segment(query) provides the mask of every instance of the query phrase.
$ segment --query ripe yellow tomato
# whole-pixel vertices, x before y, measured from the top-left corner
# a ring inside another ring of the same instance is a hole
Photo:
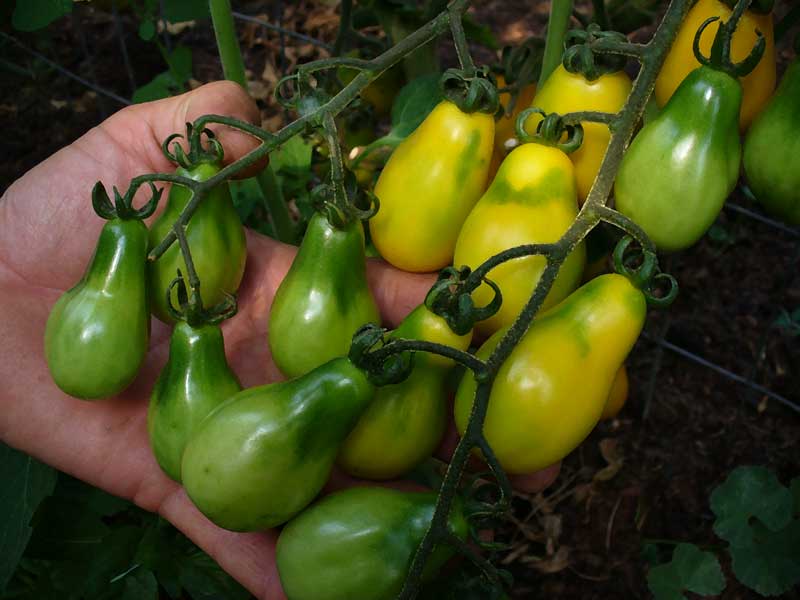
[[[577,290],[560,304],[538,317],[500,368],[492,388],[483,430],[487,440],[504,469],[511,474],[533,473],[562,459],[582,442],[600,419],[615,377],[645,324],[646,298],[625,276],[608,273],[592,280]],[[457,428],[463,436],[475,397],[476,381],[472,372],[467,372],[457,391],[454,411]],[[508,330],[504,327],[486,341],[476,355],[486,360]]]
[[[531,106],[541,109],[548,113],[555,112],[561,114],[583,111],[596,111],[616,113],[623,107],[631,90],[632,85],[628,76],[622,71],[604,75],[593,81],[589,81],[582,75],[568,71],[560,64],[548,78],[533,99]],[[599,123],[583,123],[584,138],[580,148],[569,155],[575,167],[579,204],[584,202],[598,173],[610,139],[610,131],[607,125]],[[537,113],[527,119],[525,126],[528,133],[533,133],[542,118]]]
[[[490,171],[489,180],[493,179],[503,159],[508,152],[505,145],[507,141],[516,137],[515,126],[517,117],[522,111],[530,106],[535,94],[536,88],[535,84],[531,83],[520,90],[515,104],[511,114],[500,118],[496,123],[495,127],[494,150],[492,160],[493,167]],[[505,109],[511,101],[511,94],[504,92],[499,94],[500,103]],[[505,78],[501,75],[496,75],[498,89],[505,86]]]
[[[740,62],[750,53],[757,40],[756,30],[765,36],[766,47],[763,57],[755,69],[740,81],[743,89],[743,98],[740,113],[740,130],[744,131],[769,100],[776,85],[776,64],[772,14],[758,14],[747,10],[741,19],[733,36],[731,47],[731,59]],[[723,20],[728,19],[733,11],[721,0],[699,0],[687,15],[669,52],[656,82],[655,95],[660,106],[664,106],[680,84],[690,72],[700,66],[693,53],[693,40],[698,29],[706,19],[717,15]],[[707,57],[719,26],[718,21],[707,27],[700,38],[700,48]]]
[[[490,257],[506,249],[523,244],[556,242],[571,225],[577,214],[574,168],[567,155],[557,148],[530,142],[516,148],[506,157],[490,187],[477,203],[467,218],[456,243],[454,266],[459,267],[466,265],[474,269]],[[485,335],[512,323],[531,295],[546,265],[545,258],[539,255],[513,259],[491,270],[487,276],[500,287],[504,299],[500,309],[492,318],[476,323],[476,330]],[[545,309],[561,301],[579,284],[585,261],[585,250],[582,243],[568,257],[543,305]],[[484,306],[490,302],[495,293],[484,283],[472,293],[477,306]]]
[[[616,417],[619,412],[625,404],[627,400],[629,392],[629,381],[625,364],[617,372],[613,382],[609,395],[602,412],[601,419],[606,420]]]
[[[415,131],[398,146],[388,161],[375,186],[375,193],[380,201],[380,209],[370,221],[370,232],[374,243],[381,256],[394,266],[411,272],[428,272],[440,269],[451,263],[456,242],[462,224],[485,188],[494,140],[494,118],[486,113],[464,113],[454,104],[445,100],[438,105]]]

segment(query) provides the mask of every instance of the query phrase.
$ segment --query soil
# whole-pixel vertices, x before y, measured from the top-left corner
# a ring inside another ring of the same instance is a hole
[[[800,474],[797,445],[800,434],[800,415],[759,392],[656,344],[661,338],[800,404],[800,344],[788,329],[775,326],[777,317],[800,307],[800,233],[781,230],[726,208],[710,234],[690,250],[664,259],[664,266],[680,283],[681,293],[671,309],[650,312],[645,333],[627,361],[632,386],[628,402],[616,419],[601,423],[587,441],[564,462],[561,475],[551,489],[535,496],[517,495],[512,523],[502,527],[496,537],[512,545],[501,561],[515,576],[514,598],[607,599],[647,597],[645,543],[659,539],[660,559],[668,560],[673,543],[685,541],[716,551],[728,576],[724,600],[760,597],[735,581],[721,541],[713,535],[709,493],[738,465],[765,465],[785,484]],[[119,109],[122,105],[47,67],[16,46],[3,41],[2,56],[28,73],[5,72],[0,82],[0,173],[0,193],[24,172]],[[38,36],[3,29],[65,68],[125,97],[130,97],[133,89],[127,71],[121,67],[119,39],[109,12],[76,2],[74,16],[60,20]],[[547,3],[524,0],[476,1],[475,20],[490,27],[502,43],[517,43],[542,30],[547,17]],[[284,118],[269,96],[282,67],[275,56],[280,44],[277,35],[240,23],[247,62],[267,125],[277,126]],[[284,3],[284,25],[331,42],[338,24],[328,1]],[[136,83],[140,85],[166,69],[157,48],[136,36],[137,18],[123,11],[121,21]],[[194,75],[199,83],[222,77],[209,25],[201,22],[172,38],[192,48]],[[323,55],[314,46],[287,40],[285,67]],[[236,2],[237,10],[252,15],[274,15],[276,2]],[[731,202],[759,211],[738,189]],[[785,67],[790,54],[786,41],[781,47],[779,72]],[[786,12],[790,0],[778,1],[778,11]]]

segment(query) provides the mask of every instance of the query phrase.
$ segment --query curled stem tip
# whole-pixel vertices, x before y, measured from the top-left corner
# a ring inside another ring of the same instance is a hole
[[[471,269],[465,266],[459,269],[454,267],[447,267],[441,271],[437,280],[426,295],[425,304],[431,311],[445,319],[452,331],[458,335],[465,335],[472,330],[476,322],[490,318],[500,309],[502,302],[502,293],[498,285],[485,277],[477,282],[483,282],[490,286],[494,293],[492,300],[486,305],[482,307],[476,307],[471,296],[473,290],[468,282]]]
[[[635,240],[629,235],[625,235],[618,243],[613,254],[615,269],[618,273],[625,276],[638,288],[642,291],[649,305],[660,308],[668,306],[676,299],[679,290],[677,282],[673,276],[659,271],[658,260],[654,251],[642,248],[629,252],[631,243]]]
[[[515,125],[518,139],[524,143],[531,142],[556,147],[566,154],[576,151],[583,143],[584,131],[581,123],[567,124],[560,114],[554,113],[547,113],[539,108],[533,107],[524,110],[518,115]],[[536,131],[532,134],[526,129],[526,121],[534,114],[538,114],[543,117],[537,125]]]

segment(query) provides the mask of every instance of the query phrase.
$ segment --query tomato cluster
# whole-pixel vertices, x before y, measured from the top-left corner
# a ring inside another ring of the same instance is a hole
[[[475,323],[455,317],[432,293],[390,333],[363,325],[381,320],[366,278],[365,235],[358,213],[329,202],[310,219],[302,244],[271,305],[268,342],[275,363],[288,380],[243,390],[226,360],[219,322],[233,313],[231,298],[242,280],[246,255],[245,234],[224,181],[209,191],[183,228],[183,237],[150,263],[146,256],[173,234],[193,194],[174,184],[165,210],[149,229],[142,222],[158,202],[139,211],[118,195],[115,208],[96,188],[96,209],[108,219],[85,276],[54,306],[45,331],[46,358],[56,384],[70,395],[91,400],[119,394],[135,379],[148,347],[150,312],[173,327],[168,360],[152,391],[147,422],[153,453],[166,474],[183,485],[195,505],[218,526],[237,531],[256,531],[285,524],[276,551],[281,580],[290,600],[393,598],[400,590],[415,551],[432,521],[437,496],[371,487],[337,492],[313,504],[336,465],[359,479],[386,480],[404,476],[436,452],[447,426],[454,360],[437,354],[401,352],[377,368],[368,357],[400,339],[447,346],[464,355],[475,342],[475,358],[489,362],[544,278],[548,286],[540,313],[493,376],[482,434],[504,471],[525,475],[559,462],[583,441],[601,418],[613,418],[624,403],[629,386],[624,364],[643,327],[655,271],[655,256],[645,249],[637,269],[626,263],[624,241],[615,255],[618,273],[597,274],[581,240],[560,258],[533,252],[500,262],[459,300],[458,311],[481,315]],[[417,273],[448,269],[467,278],[496,256],[517,247],[553,247],[572,227],[596,180],[612,134],[600,121],[570,125],[558,115],[577,111],[618,113],[631,92],[631,82],[618,62],[579,67],[567,57],[539,89],[519,85],[521,105],[495,121],[494,111],[445,98],[392,153],[373,187],[380,206],[368,224],[371,240],[382,257],[397,268]],[[793,62],[771,101],[775,67],[770,16],[747,14],[733,40],[733,61],[763,33],[763,56],[750,74],[729,59],[721,68],[717,57],[692,70],[686,67],[690,43],[699,27],[699,47],[710,46],[708,15],[728,17],[731,11],[717,0],[699,0],[688,17],[659,77],[655,95],[664,108],[638,132],[624,157],[614,188],[616,207],[646,232],[660,251],[676,251],[692,245],[708,229],[738,179],[741,158],[740,133],[752,122],[744,146],[744,167],[754,193],[768,210],[792,223],[800,223],[799,168],[787,175],[773,154],[797,146],[800,132],[800,64]],[[219,174],[221,154],[194,148],[188,156],[180,152],[178,175],[200,183]],[[454,425],[465,435],[481,378],[469,368],[454,388]],[[465,541],[469,530],[467,508],[458,500],[448,518],[450,535]],[[453,553],[450,547],[437,547],[425,573],[432,575]]]

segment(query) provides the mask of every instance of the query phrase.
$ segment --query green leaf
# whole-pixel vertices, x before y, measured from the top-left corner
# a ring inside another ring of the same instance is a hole
[[[229,185],[233,202],[242,223],[246,223],[248,219],[258,205],[262,203],[262,196],[260,187],[256,178],[250,178],[241,180],[230,180]]]
[[[796,519],[779,531],[771,531],[758,522],[754,522],[750,527],[753,533],[752,538],[745,544],[736,546],[731,544],[728,549],[732,558],[732,568],[737,579],[763,596],[775,596],[784,594],[800,582],[800,520]]]
[[[192,75],[192,54],[190,48],[186,46],[179,45],[174,48],[171,54],[165,56],[166,61],[169,66],[171,72],[176,81],[182,84],[189,80]]]
[[[59,18],[72,12],[72,0],[17,0],[16,4],[12,17],[12,24],[15,29],[28,32],[43,28]]]
[[[790,490],[792,494],[794,502],[794,514],[795,518],[800,517],[800,477],[797,477],[790,482]]]
[[[653,568],[649,571],[647,579],[649,588],[657,600],[685,600],[683,592],[688,591],[703,595],[716,595],[721,593],[725,587],[725,580],[718,561],[714,554],[702,551],[692,544],[681,543],[675,548],[671,562]]]
[[[138,567],[138,563],[134,560],[136,551],[144,532],[140,526],[124,526],[111,530],[103,539],[101,543],[102,552],[96,552],[93,559],[84,575],[85,580],[84,595],[90,598],[118,598],[124,586],[124,580],[126,576]]]
[[[169,72],[165,72],[158,75],[148,83],[136,89],[131,100],[135,103],[139,103],[148,102],[164,98],[169,97],[176,87],[175,81]]]
[[[493,50],[497,50],[499,46],[497,39],[491,29],[487,25],[476,22],[468,13],[463,20],[464,30],[467,39],[473,41]]]
[[[642,547],[641,554],[643,559],[647,562],[649,566],[654,567],[657,565],[660,559],[658,549],[658,545],[653,543],[645,543]]]
[[[781,484],[773,473],[764,467],[737,467],[726,480],[711,493],[711,509],[717,517],[713,531],[721,538],[736,546],[753,544],[754,532],[749,523],[751,518],[755,517],[771,531],[778,531],[787,525],[792,518],[793,500],[791,492]]]
[[[391,110],[391,131],[387,137],[403,139],[409,135],[415,130],[442,99],[442,94],[439,85],[440,76],[436,74],[431,74],[414,79],[403,87],[396,97]]]
[[[139,568],[133,571],[122,579],[123,587],[118,600],[158,600],[158,583],[152,572],[148,570]]]
[[[180,564],[180,578],[181,584],[194,600],[248,600],[252,596],[232,578],[210,557],[199,549],[185,557]]]
[[[730,543],[728,550],[732,558],[733,572],[740,581],[762,595],[777,595],[785,593],[800,581],[800,521],[796,516],[800,502],[800,484],[794,479],[791,490],[781,485],[774,473],[763,467],[739,467],[730,474],[726,481],[714,490],[711,497],[711,507],[717,518],[713,528],[716,534]]]
[[[4,444],[0,444],[0,479],[3,483],[0,497],[0,592],[4,589],[15,570],[28,542],[32,531],[29,524],[34,513],[43,499],[51,494],[55,486],[57,473],[54,469],[37,461],[25,454],[10,448]]]
[[[163,4],[163,15],[165,19],[172,23],[206,19],[210,18],[209,2],[205,1],[191,0],[166,0]]]
[[[145,41],[151,41],[155,37],[156,33],[156,26],[154,20],[143,20],[140,24],[138,30],[138,34],[141,39]]]
[[[192,59],[191,50],[184,46],[177,46],[171,54],[164,56],[170,70],[158,75],[150,82],[138,88],[134,93],[132,99],[134,103],[147,102],[167,97],[173,94],[182,92],[186,83],[192,74]]]
[[[270,154],[270,162],[275,172],[288,173],[303,173],[308,174],[310,170],[313,146],[299,134],[294,136],[277,149]]]

